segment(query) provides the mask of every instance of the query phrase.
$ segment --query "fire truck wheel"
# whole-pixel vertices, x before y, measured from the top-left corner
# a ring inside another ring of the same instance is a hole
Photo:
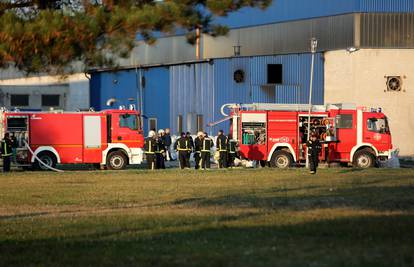
[[[44,163],[48,166],[54,168],[56,167],[57,161],[57,160],[54,154],[49,152],[43,152],[37,155],[37,157]],[[41,170],[45,171],[49,170],[47,167],[42,164],[40,164],[38,160],[35,160],[34,165],[34,169],[37,170]]]
[[[370,168],[375,166],[375,157],[370,151],[364,150],[360,150],[355,153],[353,161],[353,166],[357,168],[364,168],[362,169]]]
[[[288,168],[292,165],[293,161],[291,154],[285,151],[281,150],[277,151],[275,151],[272,156],[270,163],[271,167],[275,168],[279,168],[283,169]]]
[[[107,158],[107,168],[110,170],[121,170],[126,168],[127,162],[125,155],[120,151],[114,151],[109,154]]]

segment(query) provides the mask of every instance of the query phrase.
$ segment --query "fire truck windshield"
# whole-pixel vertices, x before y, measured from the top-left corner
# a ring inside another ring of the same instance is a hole
[[[121,114],[119,118],[119,126],[122,128],[128,128],[132,130],[138,130],[139,128],[138,117],[137,115],[129,114]]]
[[[369,131],[379,133],[389,133],[388,121],[386,117],[382,118],[369,118],[367,122],[367,127]]]

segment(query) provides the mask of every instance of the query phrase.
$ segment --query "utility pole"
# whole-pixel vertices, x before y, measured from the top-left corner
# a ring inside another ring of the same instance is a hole
[[[314,67],[315,53],[316,55],[318,40],[314,37],[313,37],[310,42],[311,48],[311,55],[312,53],[311,62],[311,66],[309,94],[309,98],[308,117],[308,130],[307,139],[309,142],[310,138],[311,117],[312,105],[312,97],[313,85],[314,71]],[[308,152],[306,148],[306,168],[310,167],[309,166],[309,163]]]

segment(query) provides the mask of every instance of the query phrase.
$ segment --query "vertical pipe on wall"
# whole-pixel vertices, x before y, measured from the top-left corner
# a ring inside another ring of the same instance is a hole
[[[317,45],[317,40],[316,38],[312,38],[311,41],[311,51],[312,55],[311,62],[310,84],[309,95],[309,99],[308,118],[308,132],[307,139],[309,142],[310,138],[310,129],[311,121],[310,123],[311,118],[312,102],[313,79],[314,73],[314,62]],[[306,168],[310,167],[309,166],[309,160],[308,153],[306,153]]]
[[[200,60],[201,51],[200,42],[201,33],[200,35],[200,29],[198,26],[196,29],[196,59],[199,60]]]
[[[140,68],[139,71],[139,105],[141,116],[141,127],[143,130],[144,126],[144,121],[142,116],[144,112],[143,95],[143,83],[142,68]]]

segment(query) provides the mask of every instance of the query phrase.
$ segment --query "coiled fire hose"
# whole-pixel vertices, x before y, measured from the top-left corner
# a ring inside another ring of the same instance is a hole
[[[56,172],[61,172],[61,173],[65,171],[58,169],[57,169],[50,166],[44,163],[41,159],[36,156],[38,155],[34,155],[34,153],[30,147],[27,143],[26,141],[23,141],[26,147],[34,158],[42,165],[48,169],[49,169]]]

